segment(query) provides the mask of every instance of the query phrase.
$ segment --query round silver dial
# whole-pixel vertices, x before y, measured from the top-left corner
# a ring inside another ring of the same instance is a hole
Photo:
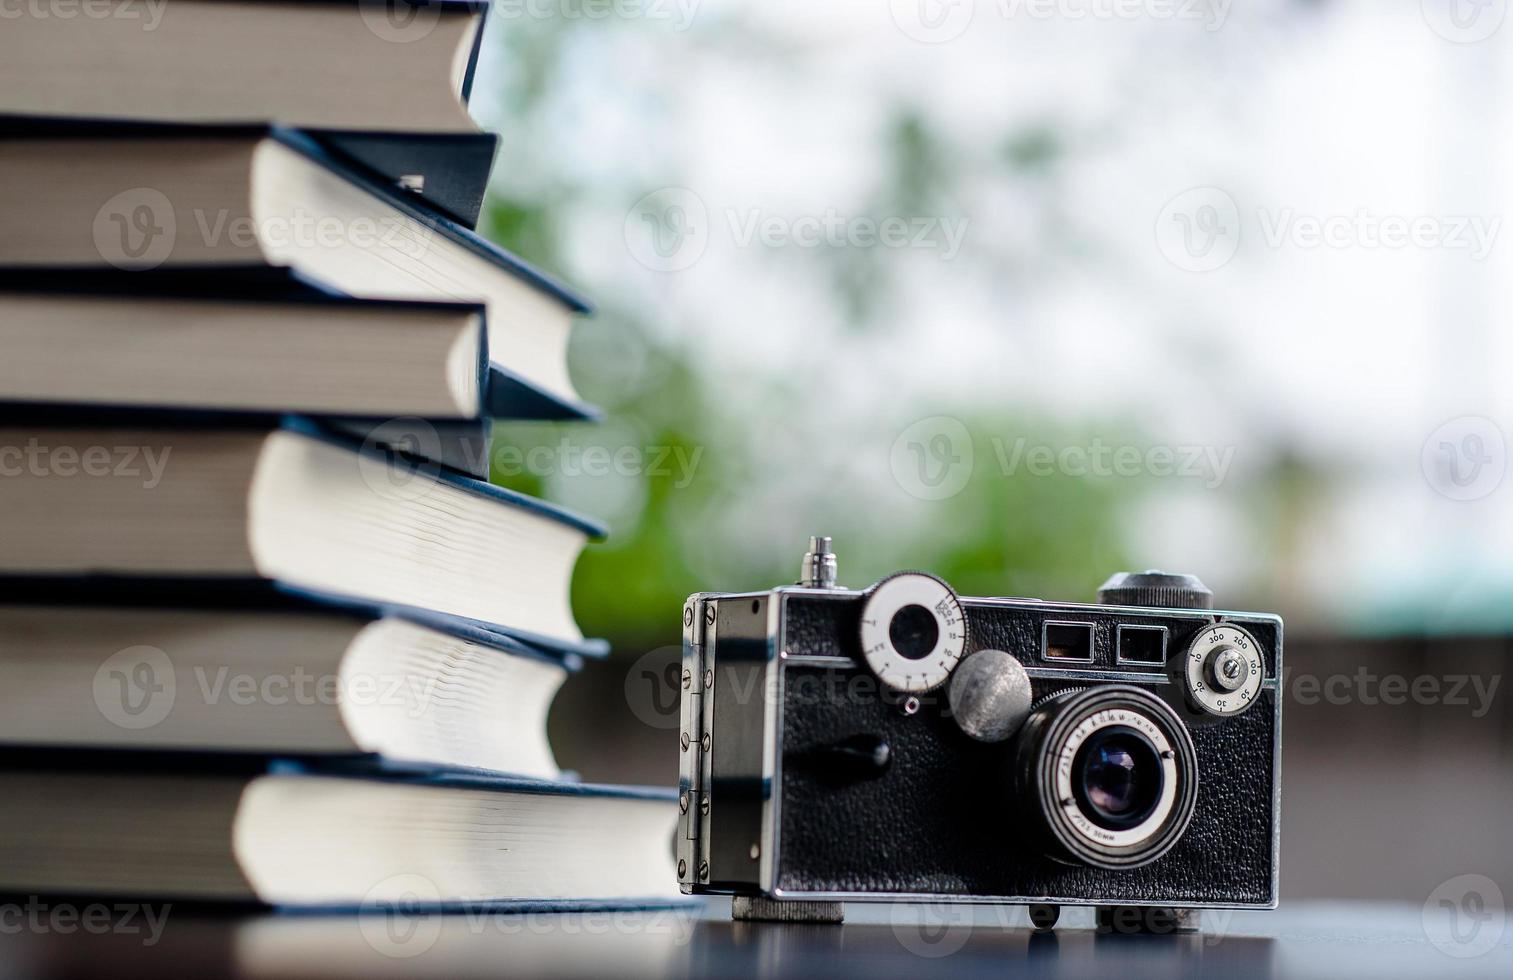
[[[1219,623],[1201,630],[1191,643],[1185,658],[1183,673],[1188,695],[1196,707],[1212,716],[1229,717],[1243,712],[1255,701],[1264,680],[1264,667],[1258,642],[1245,630],[1228,623]]]
[[[943,581],[928,574],[907,571],[880,581],[867,595],[861,617],[861,646],[865,661],[883,684],[898,692],[921,693],[943,685],[962,656],[967,643],[967,629],[963,609],[957,596]]]

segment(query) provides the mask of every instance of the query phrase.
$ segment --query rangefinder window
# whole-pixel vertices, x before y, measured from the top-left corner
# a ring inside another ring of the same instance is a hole
[[[1092,663],[1093,658],[1093,625],[1089,623],[1070,623],[1048,622],[1044,624],[1042,654],[1045,660],[1063,662]]]

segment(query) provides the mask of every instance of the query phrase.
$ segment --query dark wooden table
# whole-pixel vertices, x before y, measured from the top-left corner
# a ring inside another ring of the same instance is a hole
[[[1023,910],[851,906],[846,925],[835,927],[731,923],[724,902],[667,912],[416,916],[412,918],[234,913],[184,907],[137,909],[128,920],[120,902],[102,902],[109,914],[84,902],[53,904],[39,898],[31,909],[24,900],[0,908],[0,975],[7,977],[441,977],[585,976],[626,977],[766,976],[900,978],[936,977],[1225,977],[1513,977],[1513,926],[1498,908],[1461,922],[1459,934],[1419,906],[1302,904],[1267,913],[1210,914],[1203,933],[1159,937],[1099,934],[1085,910],[1069,910],[1055,934],[1036,935],[1027,928]]]

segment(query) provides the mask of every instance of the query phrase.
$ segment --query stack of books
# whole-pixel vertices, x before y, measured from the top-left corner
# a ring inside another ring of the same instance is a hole
[[[546,713],[565,678],[605,645],[582,637],[570,607],[570,578],[580,550],[601,530],[582,517],[488,484],[491,418],[593,418],[568,380],[565,345],[582,299],[473,232],[497,143],[465,111],[487,5],[450,2],[111,1],[69,19],[23,12],[0,37],[0,542],[0,891],[253,901],[280,906],[353,907],[419,892],[433,903],[638,904],[676,897],[670,793],[577,784],[559,772],[546,736]]]

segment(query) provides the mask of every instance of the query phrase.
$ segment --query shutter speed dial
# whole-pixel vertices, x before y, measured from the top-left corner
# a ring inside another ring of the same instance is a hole
[[[905,572],[882,580],[868,592],[861,615],[860,645],[867,664],[883,684],[895,691],[914,694],[930,691],[946,681],[966,650],[967,626],[960,600],[945,582],[925,573]]]
[[[1255,701],[1264,680],[1264,670],[1259,645],[1247,631],[1228,623],[1220,623],[1204,628],[1192,641],[1184,660],[1183,675],[1189,697],[1195,706],[1205,713],[1220,717],[1230,717],[1241,713]]]

